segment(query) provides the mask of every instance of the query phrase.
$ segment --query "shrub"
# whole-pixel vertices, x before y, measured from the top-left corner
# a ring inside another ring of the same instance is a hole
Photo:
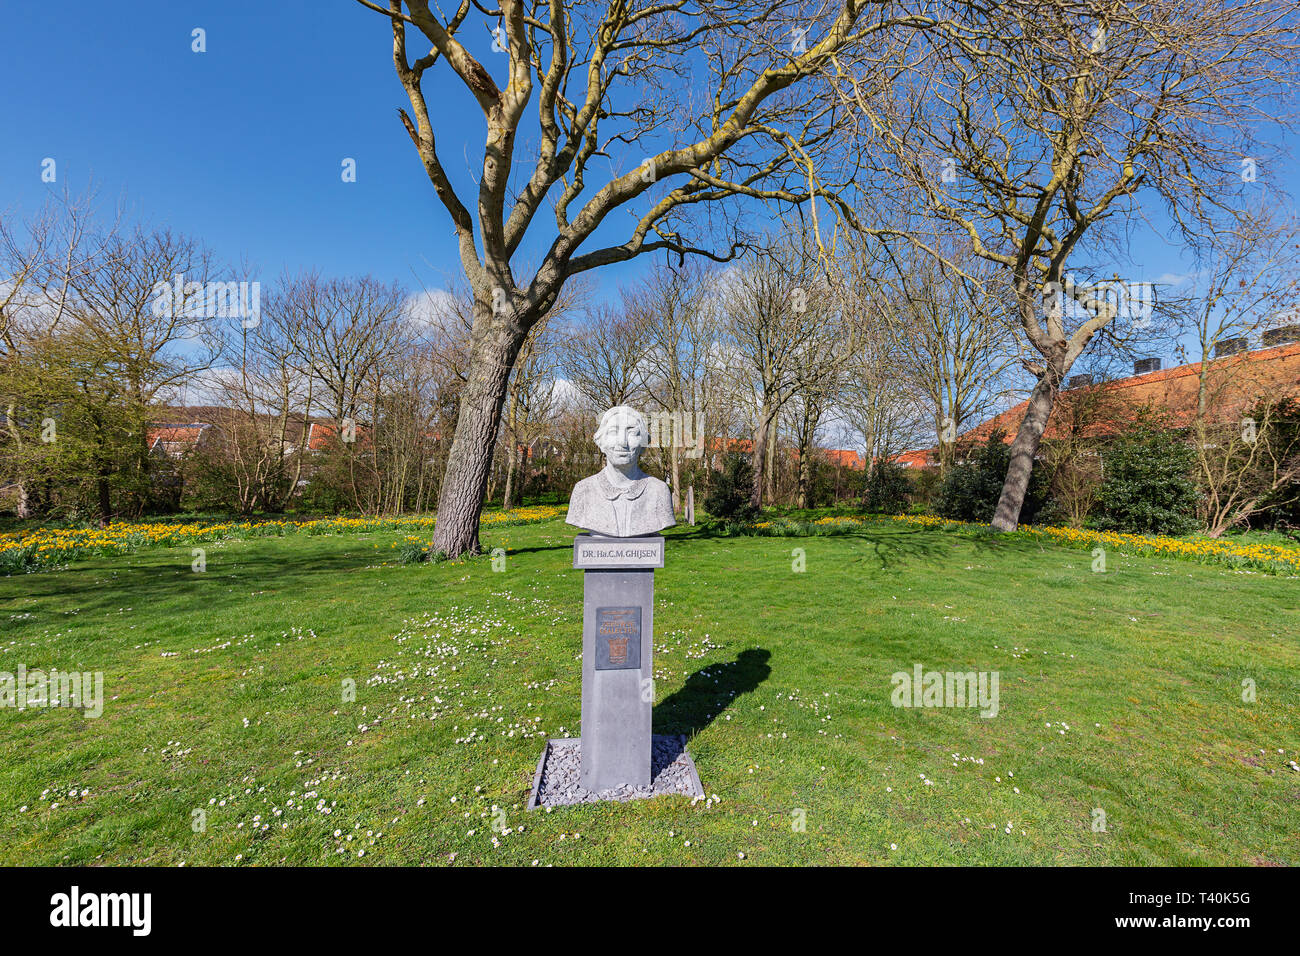
[[[1100,456],[1095,442],[1086,442],[1072,435],[1063,440],[1042,442],[1039,465],[1048,477],[1049,499],[1037,516],[1038,523],[1082,527],[1095,507],[1102,480]]]
[[[753,484],[753,469],[747,457],[737,453],[728,454],[722,471],[714,477],[711,489],[704,502],[704,509],[712,516],[726,520],[749,521],[756,517],[757,509],[750,503]]]
[[[911,470],[904,470],[904,475],[908,478],[909,484],[910,513],[923,514],[931,513],[942,478],[937,469],[925,468]]]
[[[911,484],[902,467],[892,462],[878,461],[872,465],[864,483],[864,505],[868,511],[886,514],[901,514],[906,512],[910,503]]]
[[[940,516],[956,520],[986,523],[992,520],[1006,477],[1010,461],[1010,446],[1004,441],[1005,433],[996,430],[984,444],[966,452],[964,462],[953,467],[944,478],[935,499],[935,511]],[[1023,523],[1032,523],[1043,504],[1046,480],[1037,466],[1032,472],[1019,519]]]
[[[1178,535],[1194,530],[1197,494],[1192,475],[1195,458],[1194,450],[1175,433],[1150,420],[1109,445],[1103,454],[1103,481],[1098,494],[1098,512],[1096,524],[1099,529],[1134,533]]]

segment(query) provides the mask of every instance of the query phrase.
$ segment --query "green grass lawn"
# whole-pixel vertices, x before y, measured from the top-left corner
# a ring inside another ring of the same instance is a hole
[[[675,798],[528,812],[523,809],[544,738],[579,733],[582,574],[571,569],[572,528],[551,522],[484,531],[484,544],[509,549],[503,573],[489,559],[401,566],[391,545],[402,533],[257,538],[207,545],[207,571],[192,572],[190,548],[158,549],[0,580],[0,669],[103,670],[105,705],[99,720],[65,709],[0,709],[0,861],[9,864],[647,864],[1300,864],[1300,774],[1288,768],[1300,747],[1300,586],[1294,578],[1109,554],[1106,574],[1093,573],[1089,553],[883,523],[843,537],[720,537],[686,527],[669,532],[667,566],[656,574],[656,732],[686,732],[709,802]],[[926,670],[999,672],[999,714],[987,720],[976,709],[894,708],[890,675],[920,663]],[[1242,701],[1242,680],[1255,681],[1257,701]],[[806,571],[794,572],[794,548],[804,548]]]

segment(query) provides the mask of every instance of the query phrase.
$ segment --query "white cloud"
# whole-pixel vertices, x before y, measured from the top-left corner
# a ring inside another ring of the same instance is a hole
[[[442,289],[432,289],[415,293],[408,298],[408,305],[412,319],[419,325],[434,328],[440,327],[455,315],[456,297],[449,291]]]

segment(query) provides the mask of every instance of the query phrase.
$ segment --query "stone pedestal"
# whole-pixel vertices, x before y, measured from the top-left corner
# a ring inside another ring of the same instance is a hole
[[[584,596],[581,725],[581,784],[592,793],[622,787],[648,787],[652,782],[651,745],[653,691],[653,617],[654,569],[664,566],[664,538],[658,535],[624,538],[582,533],[575,538],[573,567],[584,570]]]

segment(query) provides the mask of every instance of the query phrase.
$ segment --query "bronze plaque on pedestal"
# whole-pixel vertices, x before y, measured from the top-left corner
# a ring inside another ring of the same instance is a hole
[[[641,664],[641,608],[637,606],[627,607],[597,607],[596,612],[595,670],[639,669]]]

